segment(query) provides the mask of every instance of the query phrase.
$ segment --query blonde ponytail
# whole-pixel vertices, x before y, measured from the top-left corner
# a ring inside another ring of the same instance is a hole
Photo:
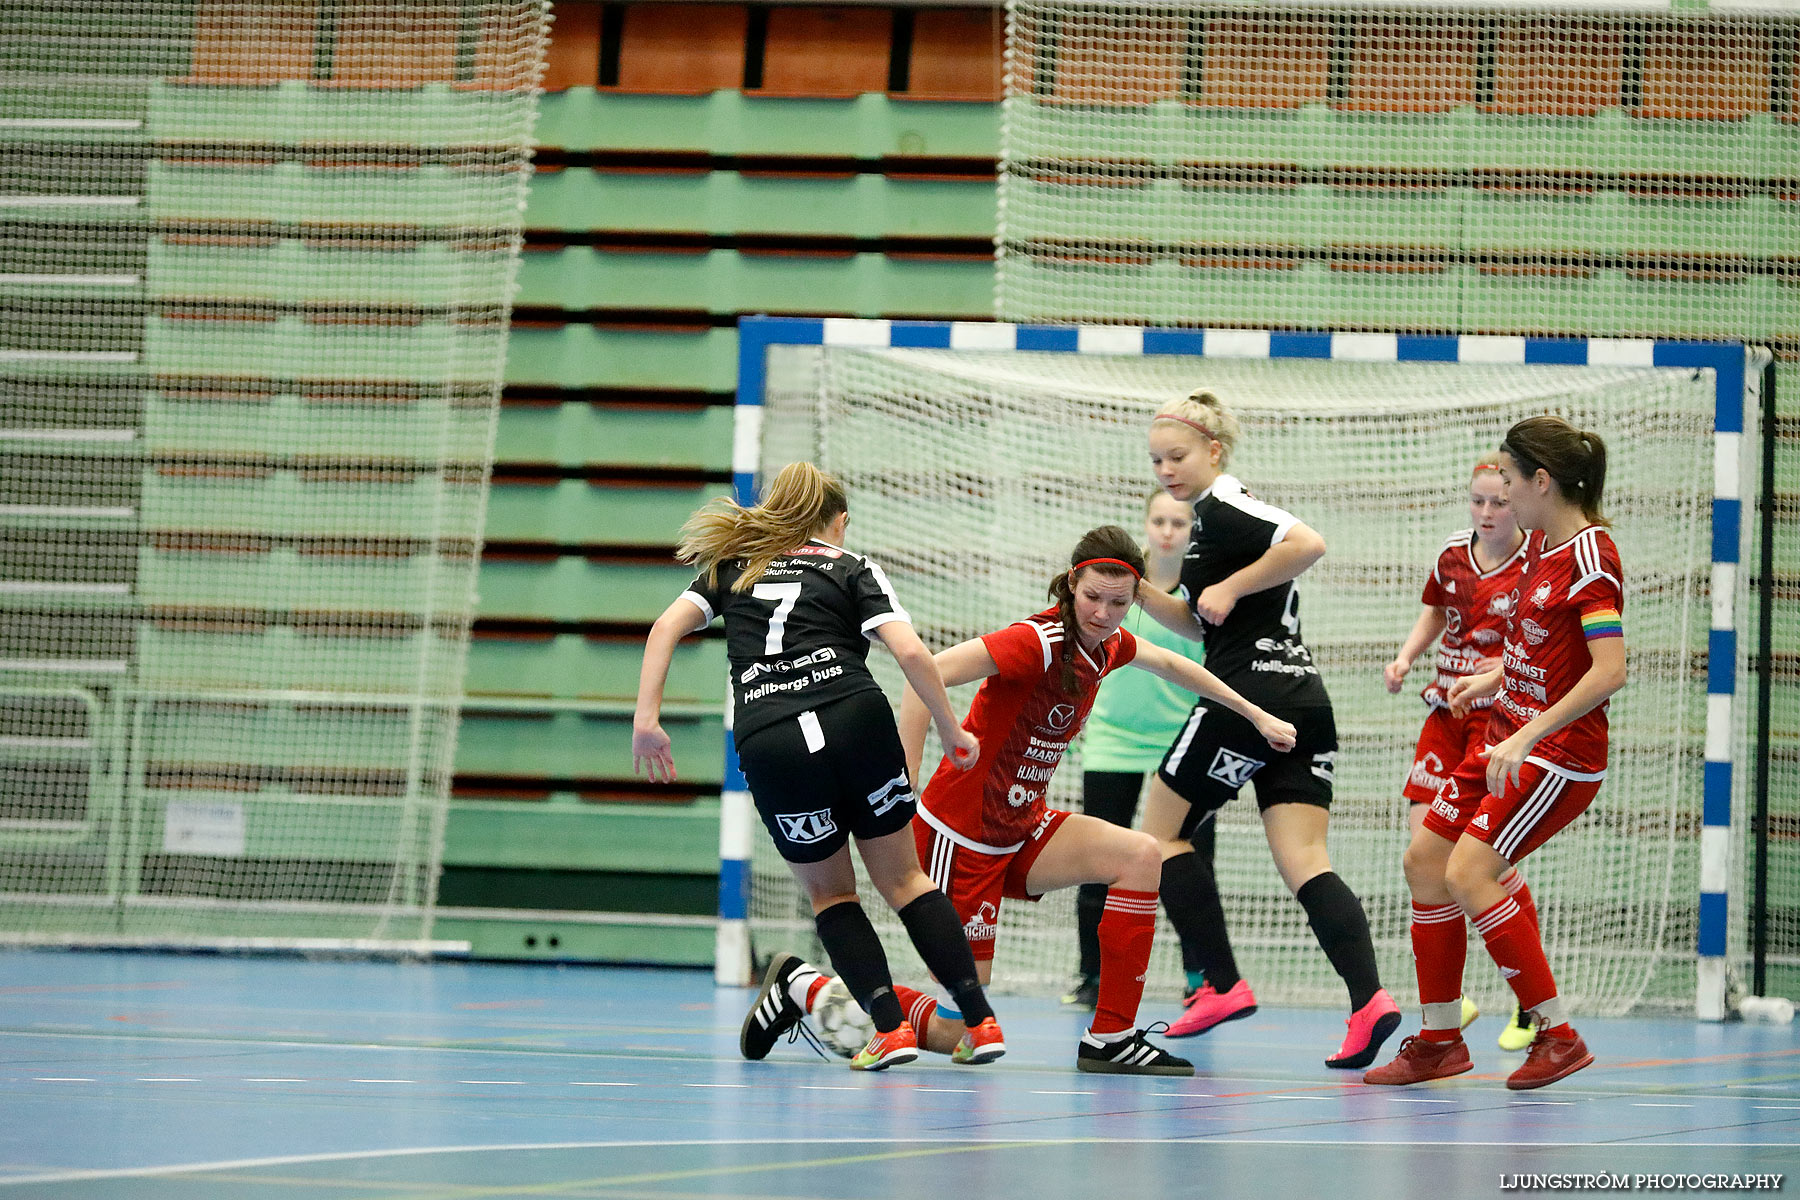
[[[749,589],[775,559],[793,550],[825,529],[837,515],[847,511],[847,497],[842,483],[810,462],[795,462],[783,468],[755,506],[745,507],[728,498],[720,498],[694,514],[682,527],[677,559],[696,564],[710,585],[716,584],[719,563],[741,559],[746,566],[731,590],[741,593]]]

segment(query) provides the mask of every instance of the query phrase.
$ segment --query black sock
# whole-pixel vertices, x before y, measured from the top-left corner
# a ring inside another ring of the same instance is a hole
[[[1106,884],[1081,884],[1078,889],[1076,901],[1080,974],[1086,978],[1097,978],[1100,970],[1100,953],[1098,929],[1108,891]]]
[[[940,889],[933,888],[902,907],[897,913],[926,966],[954,998],[966,1026],[972,1027],[994,1015],[979,980],[974,959],[961,923],[952,904]]]
[[[1215,859],[1217,819],[1201,821],[1186,840],[1192,845],[1198,862],[1202,866],[1209,891],[1217,893],[1216,874],[1214,868]],[[1182,938],[1181,943],[1181,953],[1184,973],[1205,975],[1205,965],[1197,949]],[[1229,955],[1231,951],[1227,940],[1224,952]],[[1235,962],[1231,967],[1235,976]],[[1212,982],[1208,977],[1207,984]]]
[[[878,1032],[889,1032],[901,1025],[904,1017],[894,990],[887,958],[878,936],[860,903],[845,900],[814,915],[816,930],[833,966],[852,995],[872,1019]]]
[[[1333,872],[1326,872],[1309,880],[1298,889],[1296,898],[1305,910],[1314,934],[1333,966],[1348,987],[1352,1012],[1366,1005],[1381,987],[1369,927],[1363,907],[1354,892]]]
[[[1236,985],[1240,978],[1231,947],[1225,917],[1210,862],[1192,853],[1184,853],[1165,860],[1162,866],[1160,893],[1164,907],[1182,942],[1184,964],[1190,955],[1215,991],[1222,994]]]

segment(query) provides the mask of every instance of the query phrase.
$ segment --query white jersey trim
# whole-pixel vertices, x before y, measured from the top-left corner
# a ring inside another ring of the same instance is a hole
[[[1576,781],[1596,781],[1604,779],[1606,772],[1603,770],[1591,773],[1577,771],[1565,765],[1554,763],[1537,755],[1528,755],[1525,761],[1536,765],[1551,773]]]
[[[716,615],[706,599],[691,589],[687,589],[682,592],[678,598],[686,600],[698,607],[705,617],[705,621],[708,625],[714,620]]]
[[[888,601],[892,610],[892,616],[886,619],[899,619],[911,623],[910,617],[899,600],[884,570],[874,561],[861,556],[855,556],[873,577]],[[873,620],[862,627],[865,633],[881,622]]]
[[[865,635],[873,636],[874,631],[881,626],[895,621],[911,624],[909,616],[905,611],[896,610],[886,613],[878,614],[865,621],[860,628]]]
[[[1609,580],[1622,593],[1623,589],[1619,580],[1606,570],[1597,543],[1598,527],[1588,526],[1572,541],[1576,565],[1584,573],[1571,587],[1567,597],[1572,598],[1587,586],[1599,579]]]
[[[996,846],[980,842],[966,836],[955,830],[929,811],[921,798],[916,807],[916,814],[946,839],[967,849],[980,853],[997,856],[1014,853],[1022,849],[1025,844],[1024,839],[1010,846]]]
[[[1470,535],[1465,545],[1469,564],[1479,579],[1485,580],[1491,578],[1519,561],[1525,553],[1529,538],[1523,536],[1512,554],[1490,570],[1482,571],[1475,555],[1477,540],[1472,529],[1465,532]]]
[[[1230,475],[1220,475],[1206,492],[1217,497],[1222,503],[1226,503],[1254,517],[1274,524],[1275,528],[1268,543],[1272,547],[1281,542],[1289,531],[1300,522],[1291,514],[1275,506],[1246,495],[1240,480]]]
[[[1032,629],[1039,639],[1043,655],[1043,672],[1048,672],[1054,660],[1053,643],[1050,633],[1041,625],[1034,621],[1027,620],[1015,623],[1025,625]],[[1061,635],[1059,630],[1056,640],[1061,640]]]

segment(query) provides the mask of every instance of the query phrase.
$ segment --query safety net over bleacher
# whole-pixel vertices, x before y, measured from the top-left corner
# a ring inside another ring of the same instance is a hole
[[[176,942],[428,939],[548,12],[535,0],[459,3],[20,2],[0,14],[0,291],[6,319],[0,326],[0,930],[17,939]]]
[[[1008,12],[996,311],[1007,320],[1230,328],[1712,339],[1769,345],[1780,397],[1800,391],[1800,15],[1791,6],[1733,0],[1491,3],[1105,3],[1014,0]],[[1767,670],[1774,680],[1767,836],[1743,877],[1767,880],[1760,918],[1734,896],[1730,926],[1735,958],[1759,934],[1788,989],[1800,975],[1800,864],[1795,743],[1800,693],[1793,636],[1777,620]],[[1800,530],[1784,491],[1767,508],[1777,563],[1792,563]],[[1784,460],[1792,438],[1778,422],[1771,428]],[[1790,575],[1770,581],[1776,599],[1790,592]]]

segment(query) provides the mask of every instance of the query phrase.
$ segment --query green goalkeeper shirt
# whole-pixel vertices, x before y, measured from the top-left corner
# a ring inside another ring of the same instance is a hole
[[[1081,762],[1083,771],[1143,772],[1155,769],[1187,718],[1197,697],[1192,693],[1138,668],[1112,672],[1102,681],[1085,728]],[[1138,638],[1200,663],[1204,657],[1203,643],[1186,639],[1166,628],[1134,604],[1122,626]]]

